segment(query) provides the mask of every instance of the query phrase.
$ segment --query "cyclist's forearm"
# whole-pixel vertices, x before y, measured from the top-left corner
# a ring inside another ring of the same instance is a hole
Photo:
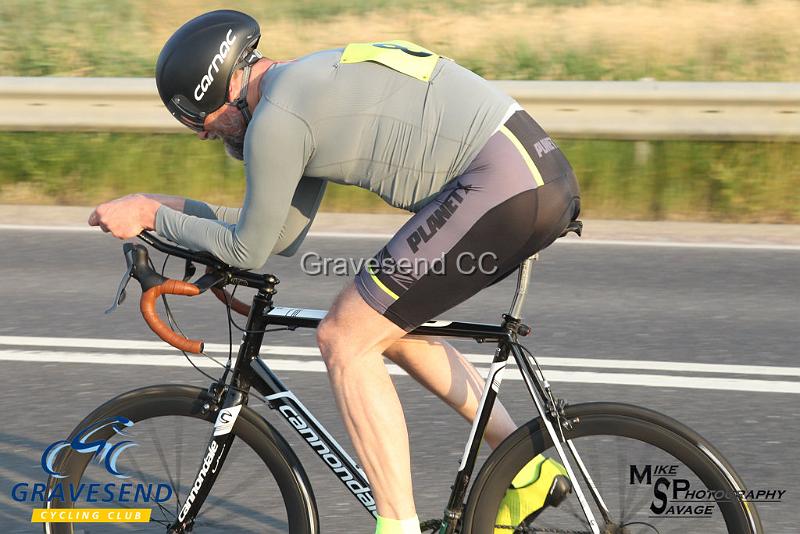
[[[279,223],[278,217],[286,216],[282,213],[256,215],[248,225],[246,216],[242,225],[230,224],[216,220],[193,217],[162,205],[157,211],[155,219],[155,229],[158,234],[180,245],[195,251],[207,251],[226,263],[235,267],[250,269],[260,267],[265,262],[277,239],[277,231],[272,232],[261,229],[277,228]]]
[[[142,195],[153,200],[154,200],[175,210],[183,212],[186,200],[186,198],[178,196],[166,195],[151,193],[142,193]]]
[[[238,221],[241,209],[217,205],[184,197],[158,194],[147,193],[143,195],[162,204],[174,210],[193,216],[205,219],[217,220],[231,224],[234,224]]]
[[[190,199],[187,199],[184,210],[187,215],[192,215],[205,218],[214,219],[230,224],[236,224],[239,220],[241,212],[241,208],[237,208],[227,207]]]

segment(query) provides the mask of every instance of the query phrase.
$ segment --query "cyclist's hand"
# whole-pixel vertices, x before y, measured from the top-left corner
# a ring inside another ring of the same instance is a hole
[[[105,232],[109,232],[114,236],[121,239],[127,239],[135,237],[144,230],[154,230],[156,210],[162,205],[157,201],[140,194],[134,194],[104,203],[97,206],[90,216],[88,222],[89,226],[98,226]]]

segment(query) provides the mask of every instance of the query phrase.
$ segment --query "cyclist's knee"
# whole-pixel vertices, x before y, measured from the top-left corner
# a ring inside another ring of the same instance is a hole
[[[346,365],[365,355],[374,353],[376,358],[391,345],[406,334],[403,330],[378,313],[363,300],[352,284],[339,295],[328,313],[317,328],[317,342],[325,362],[330,370],[332,366]]]
[[[335,367],[342,367],[357,357],[363,349],[353,335],[347,335],[352,328],[348,328],[349,321],[334,314],[328,314],[321,322],[316,331],[316,340],[324,362],[329,370]]]
[[[393,331],[388,333],[381,330],[381,325],[370,324],[367,319],[349,317],[334,313],[326,316],[317,328],[316,340],[324,361],[329,371],[335,367],[341,368],[357,362],[365,356],[379,358],[387,349],[391,345],[397,341],[398,333]]]
[[[324,360],[326,364],[333,358],[341,352],[339,348],[339,342],[342,338],[341,329],[337,328],[335,319],[329,315],[321,321],[316,331],[316,341]]]

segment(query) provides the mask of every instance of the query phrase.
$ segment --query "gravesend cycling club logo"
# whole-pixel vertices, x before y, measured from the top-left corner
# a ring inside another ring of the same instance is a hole
[[[770,488],[731,490],[715,490],[707,488],[702,484],[698,487],[693,476],[686,477],[681,471],[682,466],[675,464],[642,464],[644,465],[629,465],[629,485],[651,486],[653,495],[649,510],[652,518],[712,517],[718,507],[718,503],[729,502],[758,503],[780,503],[787,490]]]
[[[11,499],[17,502],[43,506],[33,510],[31,522],[149,522],[151,509],[132,506],[151,503],[158,504],[172,499],[173,491],[171,484],[151,482],[131,482],[132,476],[121,468],[125,461],[126,451],[138,446],[128,433],[135,423],[123,416],[114,416],[94,423],[80,430],[70,439],[53,442],[42,453],[40,464],[44,472],[50,479],[50,486],[41,482],[18,482],[11,488]],[[86,455],[86,462],[72,462],[72,466],[86,464],[82,477],[79,473],[71,473],[66,470],[66,459],[76,460],[74,455]],[[121,503],[125,508],[98,508],[94,506],[105,503]],[[115,481],[105,482],[93,482],[105,473],[112,476]],[[92,465],[103,466],[100,470],[93,469]],[[71,503],[73,507],[64,507],[66,503]],[[79,508],[84,504],[92,507]]]
[[[95,438],[96,434],[106,428],[110,428],[116,434],[125,436],[124,428],[129,428],[133,426],[133,422],[123,417],[115,417],[91,426],[76,435],[71,441],[61,440],[54,443],[45,449],[41,461],[42,468],[50,475],[56,478],[65,478],[66,476],[54,470],[54,462],[59,452],[69,447],[75,452],[85,454],[92,454],[98,463],[102,462],[108,472],[118,478],[129,478],[128,476],[118,471],[116,465],[119,456],[125,449],[137,445],[132,440],[124,440],[112,445],[105,439]]]

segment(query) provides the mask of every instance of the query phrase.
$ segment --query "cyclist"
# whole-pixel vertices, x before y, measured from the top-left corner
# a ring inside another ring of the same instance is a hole
[[[477,371],[453,346],[440,339],[406,336],[409,331],[456,305],[512,272],[524,259],[552,243],[579,213],[579,191],[573,171],[555,143],[516,102],[480,77],[452,61],[418,45],[403,41],[351,44],[342,49],[324,50],[288,62],[272,61],[255,51],[261,33],[257,21],[242,13],[226,10],[209,12],[184,24],[166,43],[156,63],[157,90],[169,111],[202,139],[221,139],[230,155],[245,162],[247,193],[240,210],[183,198],[152,194],[132,195],[98,205],[88,222],[125,240],[147,229],[191,249],[209,251],[228,264],[242,268],[259,268],[271,254],[293,255],[306,235],[328,181],[362,187],[415,214],[338,295],[318,330],[318,341],[339,410],[373,490],[378,512],[377,533],[419,533],[419,525],[413,500],[408,438],[402,408],[381,356],[386,356],[469,421],[476,415],[482,381]],[[514,523],[541,509],[561,465],[538,456],[513,481],[499,512]],[[497,404],[486,430],[485,441],[494,448],[517,427],[504,408]]]

